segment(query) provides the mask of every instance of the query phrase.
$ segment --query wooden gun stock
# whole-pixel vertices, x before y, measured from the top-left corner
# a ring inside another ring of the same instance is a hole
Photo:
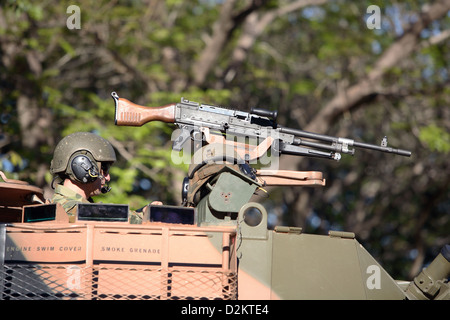
[[[112,96],[115,102],[115,124],[119,126],[141,126],[146,123],[152,121],[160,121],[168,123],[175,123],[175,111],[176,103],[158,107],[147,107],[136,104],[126,99],[120,98],[119,97],[116,92],[112,92]]]

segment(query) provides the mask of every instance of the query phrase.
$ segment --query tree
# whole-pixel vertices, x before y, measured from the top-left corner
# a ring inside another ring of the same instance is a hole
[[[77,4],[81,18],[79,28],[68,28],[75,11],[67,10],[72,3],[50,0],[38,3],[29,0],[8,1],[0,9],[0,102],[1,108],[0,169],[45,188],[47,197],[52,193],[48,169],[54,146],[65,135],[78,130],[95,131],[112,142],[120,159],[112,169],[112,192],[101,201],[127,203],[137,208],[156,198],[170,204],[179,204],[182,179],[188,169],[186,164],[176,166],[171,163],[171,138],[173,126],[154,122],[139,128],[116,127],[113,122],[114,108],[110,93],[116,90],[120,96],[144,105],[155,106],[179,101],[180,97],[201,102],[234,106],[246,111],[255,106],[278,110],[281,125],[375,143],[387,134],[390,144],[412,150],[413,156],[409,159],[359,150],[354,157],[344,157],[340,163],[286,156],[281,158],[281,169],[323,170],[329,184],[323,189],[274,189],[264,202],[274,223],[300,226],[311,232],[325,233],[331,228],[355,232],[360,240],[394,277],[410,278],[449,241],[449,171],[447,158],[450,147],[448,110],[450,1],[331,1],[327,0],[167,1],[98,1],[80,0]],[[369,28],[375,20],[368,6],[378,6],[380,28]]]

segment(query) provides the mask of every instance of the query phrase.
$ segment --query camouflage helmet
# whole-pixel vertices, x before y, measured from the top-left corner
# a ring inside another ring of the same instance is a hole
[[[83,154],[93,162],[107,162],[111,163],[116,161],[115,151],[109,141],[93,133],[87,132],[78,132],[69,135],[62,139],[57,145],[54,151],[53,158],[51,162],[50,171],[51,175],[66,175],[72,178],[74,178],[70,162],[74,159],[76,155]]]

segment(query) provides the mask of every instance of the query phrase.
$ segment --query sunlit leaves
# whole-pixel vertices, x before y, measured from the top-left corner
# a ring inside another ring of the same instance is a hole
[[[431,125],[421,128],[419,137],[421,141],[425,143],[429,147],[431,151],[441,152],[446,154],[450,152],[450,133],[446,130],[432,123]]]

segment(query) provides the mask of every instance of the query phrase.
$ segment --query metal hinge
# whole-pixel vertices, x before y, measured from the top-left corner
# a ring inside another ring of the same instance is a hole
[[[302,228],[300,227],[296,227],[280,226],[276,226],[274,229],[275,232],[280,233],[286,233],[299,234],[302,232]]]
[[[353,239],[355,238],[355,234],[352,232],[339,231],[335,231],[331,230],[330,232],[329,230],[329,236],[332,237],[336,237],[349,239]]]

